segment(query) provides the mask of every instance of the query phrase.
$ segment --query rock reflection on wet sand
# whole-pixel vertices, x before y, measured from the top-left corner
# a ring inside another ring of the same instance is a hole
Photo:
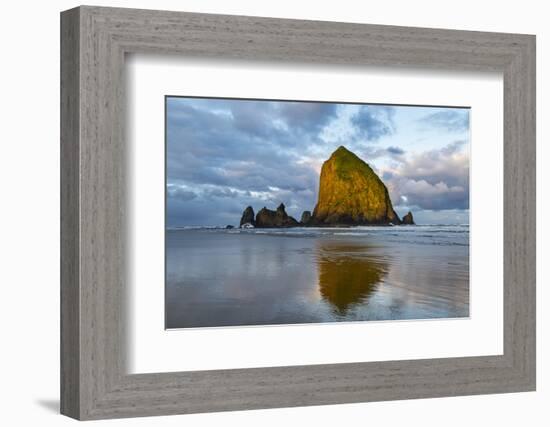
[[[373,250],[366,245],[355,243],[320,240],[316,245],[316,262],[318,270],[318,279],[319,291],[323,298],[332,305],[340,316],[345,316],[349,307],[355,304],[368,304],[368,298],[382,281],[388,267],[384,260],[372,254]]]
[[[346,321],[388,320],[467,317],[469,313],[469,239],[468,228],[379,228],[371,230],[302,230],[282,231],[168,230],[166,237],[166,328],[174,328],[289,324]]]

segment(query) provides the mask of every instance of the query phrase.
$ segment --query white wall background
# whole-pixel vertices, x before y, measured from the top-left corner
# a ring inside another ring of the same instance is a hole
[[[0,321],[2,336],[0,389],[2,408],[0,415],[1,424],[11,426],[26,425],[57,426],[69,425],[73,421],[58,414],[59,354],[59,23],[59,11],[76,6],[79,2],[58,0],[47,2],[32,1],[6,2],[2,5],[1,25],[2,59],[0,70],[0,176],[2,204],[0,208]],[[538,113],[538,328],[538,392],[527,393],[314,407],[108,421],[109,425],[126,426],[167,425],[209,426],[226,425],[255,426],[306,425],[329,426],[347,424],[430,426],[458,426],[479,425],[516,426],[520,425],[541,426],[550,424],[550,371],[548,367],[550,336],[548,331],[550,294],[547,286],[550,276],[543,263],[549,257],[547,213],[550,207],[546,183],[550,178],[546,164],[550,162],[549,147],[542,142],[549,139],[549,126],[544,119],[550,115],[548,84],[550,72],[550,30],[545,3],[539,0],[497,1],[462,0],[458,2],[393,0],[384,2],[289,0],[266,1],[242,0],[196,0],[118,1],[94,1],[98,5],[234,14],[477,30],[529,33],[537,35]]]

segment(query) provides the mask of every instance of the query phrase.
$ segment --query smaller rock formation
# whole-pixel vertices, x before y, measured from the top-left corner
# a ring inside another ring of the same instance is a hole
[[[293,227],[295,227],[299,225],[298,221],[297,221],[286,213],[284,204],[281,203],[278,207],[276,211],[271,210],[264,207],[257,213],[255,221],[255,226],[259,228]]]
[[[255,216],[253,208],[249,205],[244,211],[241,218],[239,226],[242,229],[245,224],[249,224],[251,226],[255,226],[255,221],[254,216]]]
[[[235,227],[232,225],[226,225],[226,227],[224,228],[228,229],[232,229]]]
[[[300,223],[302,224],[300,225],[308,225],[308,224],[311,220],[311,211],[304,211],[302,214]]]
[[[409,211],[403,218],[402,220],[402,224],[405,225],[415,225],[415,222],[414,222],[412,213]]]

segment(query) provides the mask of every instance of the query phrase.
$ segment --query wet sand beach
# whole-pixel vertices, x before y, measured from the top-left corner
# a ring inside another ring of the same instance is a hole
[[[170,229],[166,231],[166,328],[176,328],[309,323],[347,321],[392,320],[467,317],[469,313],[469,227],[465,225],[447,226],[421,226],[330,228],[312,228],[231,230],[198,228]]]

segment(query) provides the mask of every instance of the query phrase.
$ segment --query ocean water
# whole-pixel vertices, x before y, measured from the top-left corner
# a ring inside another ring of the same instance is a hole
[[[381,227],[264,229],[228,229],[190,227],[166,230],[166,328],[175,328],[286,324],[351,321],[394,320],[469,317],[469,225],[423,225],[415,226]]]

